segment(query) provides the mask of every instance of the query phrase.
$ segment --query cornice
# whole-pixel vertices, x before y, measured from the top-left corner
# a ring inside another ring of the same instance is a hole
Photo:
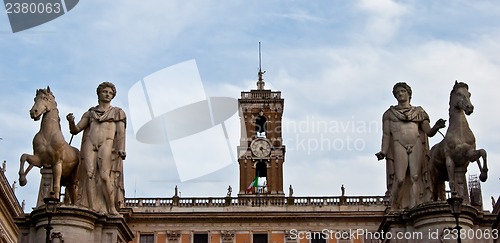
[[[0,170],[0,201],[6,206],[8,210],[10,215],[14,218],[20,216],[24,214],[22,208],[19,203],[16,196],[9,183],[3,171]]]

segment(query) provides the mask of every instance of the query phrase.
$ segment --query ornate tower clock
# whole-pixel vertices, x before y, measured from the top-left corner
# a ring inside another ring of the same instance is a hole
[[[241,132],[240,146],[238,146],[238,157],[240,176],[239,196],[266,195],[284,196],[283,187],[283,167],[285,151],[282,136],[282,117],[284,105],[284,99],[281,99],[281,91],[273,91],[264,88],[265,84],[262,77],[263,73],[260,69],[258,75],[257,89],[246,92],[242,92],[239,101],[239,113],[242,127]],[[257,177],[258,182],[255,181]]]

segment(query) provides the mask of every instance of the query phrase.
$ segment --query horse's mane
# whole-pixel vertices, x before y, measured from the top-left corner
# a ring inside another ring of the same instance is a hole
[[[55,97],[51,91],[49,87],[42,89],[37,89],[36,92],[36,96],[37,96],[41,93],[45,95],[48,95],[52,97],[52,98],[56,98]]]
[[[457,89],[462,88],[466,88],[468,90],[469,88],[467,84],[463,82],[455,82],[455,83],[451,92],[450,95],[451,96]]]

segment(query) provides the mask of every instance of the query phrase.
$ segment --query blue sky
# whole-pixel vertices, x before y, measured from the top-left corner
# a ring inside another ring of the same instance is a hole
[[[336,1],[155,1],[81,1],[73,10],[50,22],[13,34],[6,14],[0,14],[0,80],[1,84],[0,159],[7,160],[7,176],[10,182],[16,181],[20,154],[31,151],[31,141],[40,125],[29,118],[35,90],[49,85],[56,96],[66,139],[70,138],[64,116],[71,111],[78,118],[90,107],[96,104],[95,87],[105,80],[116,84],[118,93],[112,104],[123,108],[129,116],[129,89],[140,80],[160,70],[190,60],[195,60],[206,96],[240,97],[240,92],[256,87],[258,64],[258,42],[262,42],[262,63],[266,87],[281,91],[285,101],[283,133],[287,150],[284,168],[284,188],[293,185],[296,196],[340,195],[340,185],[346,186],[346,195],[383,195],[385,191],[385,163],[377,161],[374,154],[380,150],[382,113],[396,101],[391,94],[392,86],[399,81],[407,81],[413,88],[412,104],[424,107],[433,123],[439,118],[447,119],[448,98],[455,79],[469,84],[475,111],[468,119],[477,139],[477,146],[487,150],[490,170],[488,182],[482,184],[485,208],[491,208],[490,196],[499,197],[500,159],[500,128],[496,104],[500,103],[495,87],[500,77],[500,5],[495,1],[400,1],[378,0]],[[177,184],[183,196],[225,196],[227,185],[238,188],[238,168],[236,162],[216,172],[193,180],[181,182],[169,146],[143,144],[135,139],[133,125],[129,121],[127,137],[127,158],[125,162],[126,197],[171,197]],[[28,185],[15,190],[18,200],[26,200],[28,209],[34,206],[39,184],[39,170],[33,170],[28,176]],[[314,142],[329,141],[336,146],[313,147]],[[316,124],[328,123],[328,129],[312,129]],[[173,80],[166,84],[176,88],[182,80]],[[477,165],[471,164],[468,171],[478,174]],[[79,146],[81,134],[73,140],[73,145]],[[431,138],[431,145],[439,142],[441,137]]]

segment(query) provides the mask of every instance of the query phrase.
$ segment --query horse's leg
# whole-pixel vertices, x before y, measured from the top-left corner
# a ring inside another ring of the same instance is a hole
[[[76,202],[77,195],[76,192],[76,182],[70,182],[72,183],[66,186],[66,190],[67,194],[66,193],[65,199],[68,198],[70,202],[70,204],[75,204]]]
[[[429,161],[429,167],[428,165],[430,176],[431,174],[432,192],[432,201],[436,201],[440,199],[440,194],[439,196],[440,190],[439,170],[437,169],[439,161],[437,158],[438,154],[438,150],[440,149],[440,144],[442,143],[437,143],[439,144],[433,146],[431,149],[430,153],[431,155]]]
[[[62,168],[66,169],[71,172],[67,175],[68,181],[66,185],[66,189],[65,200],[68,200],[68,203],[72,204],[76,204],[77,196],[77,191],[78,175],[77,177],[78,169],[78,161],[77,163],[71,162],[67,162],[67,161],[64,163],[68,164],[72,164],[73,166],[72,167]]]
[[[79,150],[75,148],[68,145],[67,149],[65,149],[65,153],[69,156],[65,156],[66,160],[62,163],[66,163],[66,168],[69,172],[70,170],[69,177],[69,185],[66,186],[67,194],[68,192],[67,197],[71,200],[71,204],[76,204],[77,197],[77,193],[78,189],[77,190],[78,176],[78,169],[80,161],[80,159]]]
[[[39,157],[35,155],[26,154],[22,154],[20,158],[20,162],[19,179],[20,186],[23,186],[27,184],[26,174],[33,168],[33,166],[41,167],[41,161]],[[29,166],[25,171],[24,169],[24,163],[28,161]]]
[[[59,160],[52,166],[53,180],[53,190],[55,198],[59,199],[60,195],[60,190],[61,186],[60,184],[61,180],[62,168],[62,162],[63,161]]]
[[[454,162],[447,154],[446,157],[446,168],[448,175],[450,190],[453,194],[454,191],[455,193],[457,192],[456,188],[455,171],[455,167]]]
[[[486,157],[487,155],[485,150],[484,149],[480,149],[476,150],[472,149],[467,152],[467,158],[468,158],[470,162],[476,162],[481,173],[480,174],[480,181],[485,182],[487,178],[487,174],[488,170],[487,165],[487,161]],[[481,165],[480,160],[481,157],[483,160],[483,165]]]

